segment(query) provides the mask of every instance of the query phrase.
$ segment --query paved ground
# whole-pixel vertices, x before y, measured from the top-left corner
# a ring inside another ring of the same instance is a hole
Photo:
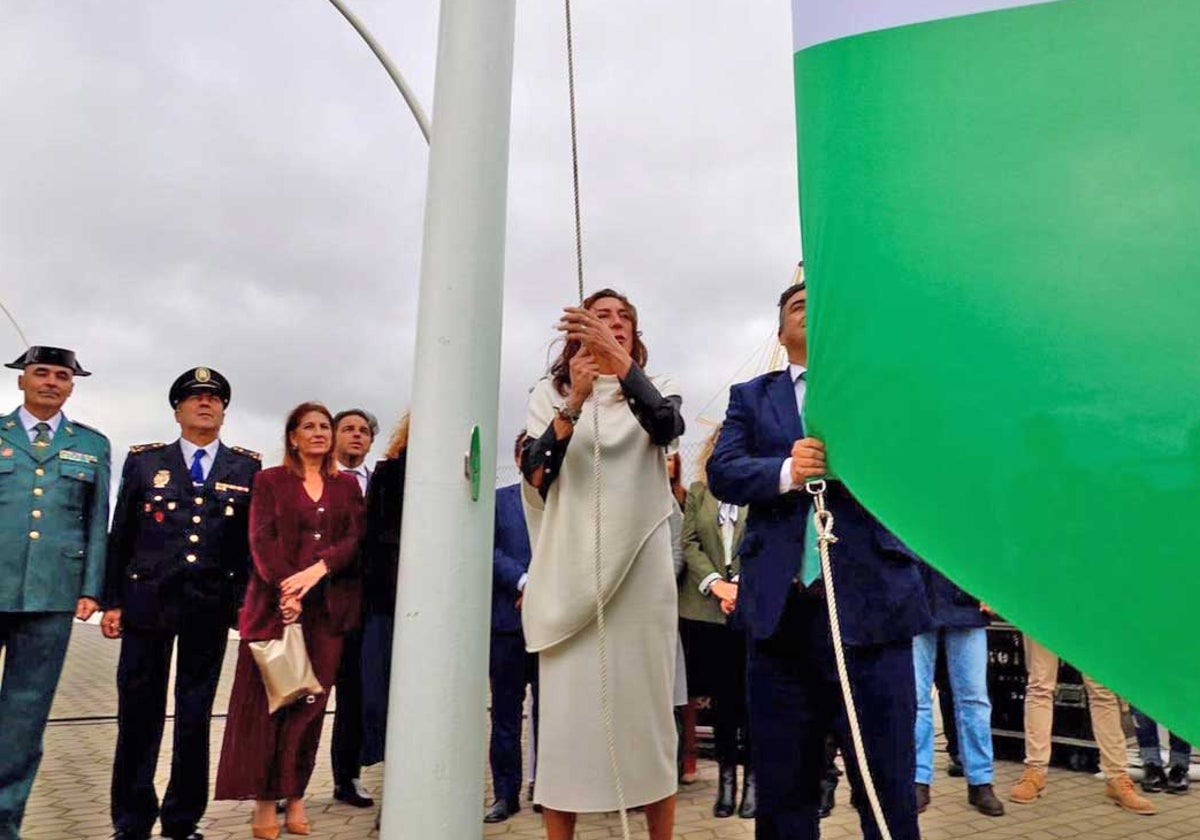
[[[96,626],[77,626],[46,741],[46,756],[28,809],[24,840],[74,840],[107,837],[109,772],[116,733],[114,677],[118,645],[102,639]],[[940,754],[932,808],[921,818],[924,840],[1065,840],[1073,838],[1170,840],[1174,838],[1200,838],[1200,789],[1185,797],[1156,796],[1159,815],[1139,818],[1119,811],[1103,797],[1103,783],[1087,775],[1052,770],[1047,797],[1032,806],[1009,806],[1009,815],[991,820],[966,807],[964,781],[947,778],[941,771],[944,757]],[[710,817],[715,788],[715,765],[702,761],[699,782],[681,790],[676,836],[685,840],[728,840],[753,837],[753,823],[735,818],[719,820]],[[326,726],[322,757],[309,792],[309,811],[316,839],[349,840],[373,837],[374,810],[362,811],[333,802],[326,748],[330,727]],[[201,829],[209,840],[249,837],[249,806],[241,803],[214,803]],[[542,837],[539,820],[528,808],[508,823],[480,828],[481,837],[531,840]],[[834,814],[823,823],[823,836],[832,840],[860,837],[844,784]],[[582,818],[577,834],[580,840],[620,837],[616,816]],[[998,788],[1004,792],[1021,772],[1017,764],[998,765]],[[234,649],[231,644],[217,707],[223,713],[232,675]],[[158,773],[161,791],[169,764],[170,724]],[[366,784],[377,792],[381,787],[381,767],[366,772]],[[223,719],[218,718],[213,730],[214,757],[223,733]],[[644,821],[633,815],[634,837],[645,838]]]

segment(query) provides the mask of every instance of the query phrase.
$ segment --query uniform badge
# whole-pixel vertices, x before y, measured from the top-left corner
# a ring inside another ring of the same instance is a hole
[[[158,523],[164,522],[165,518],[165,514],[161,511],[156,511],[154,514],[154,520]]]
[[[8,447],[7,447],[0,451],[0,456],[5,457],[13,457],[13,449]]]
[[[177,502],[171,501],[167,503],[167,509],[172,511],[176,509],[176,503]]]
[[[225,516],[230,517],[234,515],[234,509],[232,505],[226,505],[224,512]]]
[[[145,513],[150,513],[152,509],[152,505],[149,502],[145,503],[143,508]]]
[[[163,488],[169,483],[171,476],[169,471],[164,469],[157,471],[153,478],[153,486],[157,489]]]
[[[218,492],[225,492],[229,491],[250,493],[250,488],[238,485],[222,482],[215,482],[214,489]]]
[[[199,367],[194,372],[195,381],[201,383],[209,382],[211,379],[211,373],[207,368]]]

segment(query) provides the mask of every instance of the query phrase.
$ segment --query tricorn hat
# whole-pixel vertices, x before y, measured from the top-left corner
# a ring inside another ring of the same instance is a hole
[[[81,367],[73,350],[54,347],[33,345],[29,347],[25,353],[12,362],[7,364],[8,368],[22,370],[31,365],[53,365],[71,369],[75,376],[90,376],[90,372]]]
[[[195,394],[204,392],[213,393],[228,407],[231,396],[231,388],[227,379],[216,370],[205,367],[195,367],[181,374],[173,383],[169,392],[169,401],[172,408],[176,408],[184,399]]]

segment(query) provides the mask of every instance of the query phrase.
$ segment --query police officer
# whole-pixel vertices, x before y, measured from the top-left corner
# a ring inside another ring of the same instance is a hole
[[[228,380],[212,368],[196,367],[177,377],[168,394],[182,435],[172,444],[155,443],[132,447],[124,465],[109,542],[102,630],[108,638],[122,638],[118,670],[118,737],[111,788],[111,815],[117,839],[147,840],[156,819],[161,815],[163,836],[177,840],[202,840],[196,827],[208,804],[210,718],[230,626],[234,627],[249,569],[248,516],[251,487],[260,466],[259,454],[220,443],[219,434],[231,394]],[[153,784],[164,724],[172,648],[177,641],[179,656],[176,664],[174,740],[170,781],[160,806]]]
[[[104,434],[65,417],[61,409],[73,391],[75,377],[90,375],[78,363],[72,350],[35,345],[6,367],[21,370],[17,386],[24,394],[23,406],[0,419],[0,584],[0,650],[5,657],[0,696],[0,840],[17,840],[26,803],[42,754],[43,735],[71,633],[72,617],[86,620],[97,610],[104,577],[104,554],[109,502],[110,446]]]

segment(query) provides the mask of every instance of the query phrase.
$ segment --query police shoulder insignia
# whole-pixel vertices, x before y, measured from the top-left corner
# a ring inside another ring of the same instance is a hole
[[[164,448],[169,444],[159,442],[154,443],[150,443],[134,445],[130,446],[130,454],[139,454],[144,452],[153,451]]]
[[[262,457],[260,453],[238,446],[229,447],[231,451],[240,455],[251,458],[258,461],[261,461]]]

